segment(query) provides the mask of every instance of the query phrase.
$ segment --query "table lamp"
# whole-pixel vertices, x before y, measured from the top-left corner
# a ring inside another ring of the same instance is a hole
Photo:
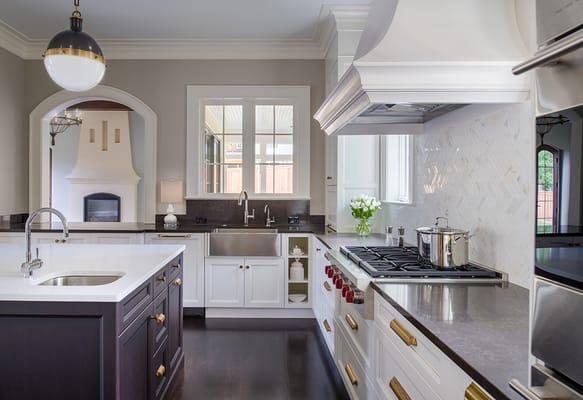
[[[183,190],[183,181],[161,181],[160,185],[161,199],[161,203],[168,203],[167,214],[164,218],[164,229],[176,229],[178,224],[177,218],[174,214],[174,209],[173,204],[182,202],[184,197]]]

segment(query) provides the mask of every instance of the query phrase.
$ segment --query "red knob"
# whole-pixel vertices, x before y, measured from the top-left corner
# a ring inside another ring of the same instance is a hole
[[[344,281],[340,276],[336,281],[335,283],[336,289],[342,289],[344,285]]]
[[[334,274],[332,278],[332,283],[335,285],[337,281],[340,277],[340,275],[338,274]]]
[[[326,267],[325,265],[325,269],[324,271],[327,276],[329,269],[331,268],[328,264]]]
[[[347,303],[353,303],[354,301],[354,291],[352,290],[348,290],[345,297]]]
[[[334,272],[333,268],[329,268],[328,272],[327,273],[328,278],[333,278],[334,274]]]
[[[349,286],[345,284],[342,288],[342,297],[346,297],[347,292],[349,291]]]

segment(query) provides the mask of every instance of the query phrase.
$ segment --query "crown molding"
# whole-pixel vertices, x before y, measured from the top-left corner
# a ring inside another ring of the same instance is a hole
[[[184,39],[180,40],[142,39],[96,39],[100,45],[107,60],[122,59],[130,60],[141,59],[179,60],[198,59],[235,59],[239,60],[264,59],[324,59],[332,42],[337,30],[363,30],[369,7],[360,5],[324,5],[321,10],[318,31],[313,39],[302,39],[212,40]],[[31,60],[41,59],[49,39],[31,39],[0,20],[0,46],[24,59]]]

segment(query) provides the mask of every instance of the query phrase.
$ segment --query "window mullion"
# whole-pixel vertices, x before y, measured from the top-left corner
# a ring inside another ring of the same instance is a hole
[[[246,98],[243,102],[243,134],[242,138],[243,144],[243,190],[246,190],[249,194],[254,193],[254,179],[255,161],[254,157],[255,145],[255,124],[254,99]]]

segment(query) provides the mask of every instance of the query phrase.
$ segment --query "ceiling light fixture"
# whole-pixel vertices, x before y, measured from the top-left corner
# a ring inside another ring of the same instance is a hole
[[[43,55],[45,68],[53,81],[60,86],[69,91],[86,91],[96,86],[103,78],[105,71],[105,58],[97,42],[90,36],[82,31],[82,25],[83,19],[79,10],[79,0],[74,0],[75,9],[70,18],[70,28],[55,35],[49,43],[47,49]]]

